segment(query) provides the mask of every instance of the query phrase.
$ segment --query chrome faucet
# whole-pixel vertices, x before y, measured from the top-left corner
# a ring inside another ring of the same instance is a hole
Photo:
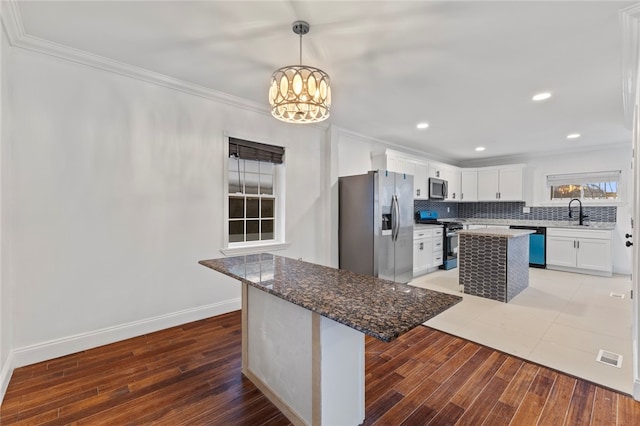
[[[579,225],[583,225],[583,220],[588,217],[587,215],[583,214],[583,209],[582,204],[580,200],[576,198],[573,199],[569,201],[569,218],[572,218],[572,214],[571,205],[573,201],[577,201],[579,204]]]

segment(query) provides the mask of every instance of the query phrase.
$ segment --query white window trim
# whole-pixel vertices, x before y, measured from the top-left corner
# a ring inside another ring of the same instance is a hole
[[[235,137],[240,139],[253,140],[277,146],[284,146],[280,144],[271,142],[263,142],[262,138],[245,137],[225,132],[223,139],[223,168],[223,205],[224,211],[222,228],[223,242],[223,246],[219,251],[226,256],[254,254],[287,249],[291,244],[285,240],[285,181],[286,167],[279,169],[274,175],[274,193],[276,200],[275,208],[276,212],[274,231],[275,240],[231,243],[229,241],[228,229],[229,217],[229,166],[228,162],[229,156],[229,137]]]

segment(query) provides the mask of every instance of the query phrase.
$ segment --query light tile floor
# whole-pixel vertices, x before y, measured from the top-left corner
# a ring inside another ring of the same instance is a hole
[[[443,292],[462,295],[462,302],[425,323],[431,327],[552,368],[628,394],[632,394],[632,306],[630,298],[631,282],[629,276],[616,276],[609,278],[530,268],[530,286],[508,303],[504,303],[460,293],[458,282],[458,270],[439,271],[416,278],[410,284]],[[623,356],[621,369],[595,361],[600,348]],[[623,299],[611,297],[610,292],[625,294]]]

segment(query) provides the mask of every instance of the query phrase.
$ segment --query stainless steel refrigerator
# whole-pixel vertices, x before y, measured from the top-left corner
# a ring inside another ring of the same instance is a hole
[[[413,225],[414,221],[413,194],[413,176],[389,171],[370,171],[366,174],[339,178],[339,268],[374,276],[402,283],[409,282],[413,277]]]

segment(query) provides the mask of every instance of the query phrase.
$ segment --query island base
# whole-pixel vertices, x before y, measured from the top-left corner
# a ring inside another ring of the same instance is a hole
[[[527,235],[509,238],[500,235],[473,233],[461,233],[460,237],[459,258],[459,283],[462,287],[465,294],[477,296],[503,302],[508,302],[529,286],[529,239]]]
[[[365,415],[364,374],[364,334],[327,318],[243,283],[242,300],[242,371],[283,413],[294,425],[357,425],[363,423]]]

